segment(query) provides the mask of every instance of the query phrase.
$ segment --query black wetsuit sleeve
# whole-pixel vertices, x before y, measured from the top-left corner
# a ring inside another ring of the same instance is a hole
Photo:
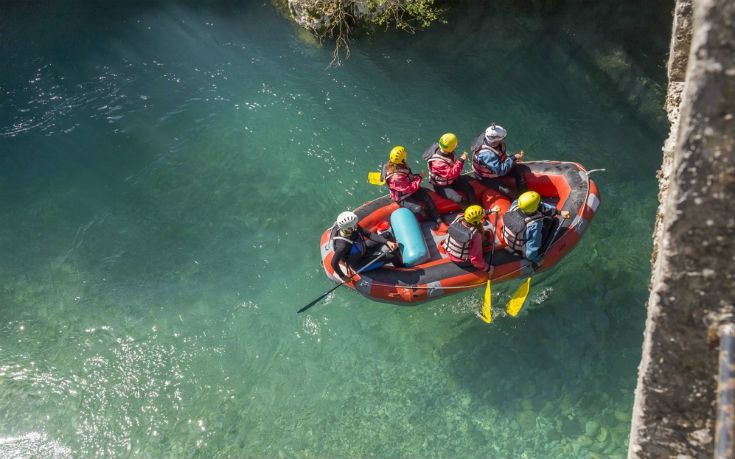
[[[334,254],[331,261],[331,266],[334,271],[341,279],[345,280],[347,277],[342,270],[339,264],[341,261],[346,260],[349,254],[351,249],[351,245],[341,240],[336,240],[334,243],[335,247]]]
[[[545,203],[539,207],[540,210],[542,214],[546,217],[553,217],[560,214],[561,212],[555,207],[554,207],[550,205],[546,205]]]
[[[360,231],[361,235],[369,239],[374,242],[382,244],[387,244],[388,240],[384,237],[383,236],[376,233],[372,233],[360,227]]]

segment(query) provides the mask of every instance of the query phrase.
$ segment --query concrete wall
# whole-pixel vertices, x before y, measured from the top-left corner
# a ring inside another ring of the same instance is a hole
[[[735,304],[735,3],[731,0],[695,0],[692,17],[692,0],[678,0],[677,4],[669,65],[670,82],[667,109],[672,125],[672,135],[664,147],[664,160],[661,172],[661,201],[654,240],[653,270],[643,350],[636,393],[629,450],[629,458],[690,457],[713,457],[717,362],[716,329],[719,324],[733,320]]]

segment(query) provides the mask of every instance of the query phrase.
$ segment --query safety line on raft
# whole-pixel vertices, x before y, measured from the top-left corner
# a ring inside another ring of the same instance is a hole
[[[480,283],[472,285],[460,286],[427,286],[405,285],[386,284],[381,282],[369,281],[371,286],[377,286],[418,290],[419,289],[464,289],[475,288],[484,285],[484,281]],[[503,280],[519,272],[523,269],[517,269],[517,270],[492,280],[497,281]]]

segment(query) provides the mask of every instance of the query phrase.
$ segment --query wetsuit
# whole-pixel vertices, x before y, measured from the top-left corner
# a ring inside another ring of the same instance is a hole
[[[344,281],[350,279],[342,270],[339,262],[344,261],[352,268],[356,270],[373,260],[383,246],[387,245],[388,239],[376,233],[372,233],[359,226],[347,236],[341,231],[337,231],[332,239],[334,254],[331,261],[332,270]],[[383,256],[382,263],[378,262],[372,266],[378,267],[385,263],[392,263],[396,266],[402,266],[400,252],[396,250]]]

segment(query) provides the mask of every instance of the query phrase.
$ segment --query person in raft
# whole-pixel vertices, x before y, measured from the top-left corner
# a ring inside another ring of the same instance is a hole
[[[570,218],[570,212],[566,210],[560,212],[554,206],[541,202],[540,194],[532,190],[522,193],[519,198],[512,203],[508,211],[502,216],[503,226],[502,236],[507,245],[508,249],[517,253],[532,262],[535,270],[541,264],[543,257],[541,250],[544,237],[552,225],[544,224],[544,220],[560,215],[565,219]]]
[[[463,152],[459,159],[455,159],[454,153],[459,141],[454,133],[446,133],[440,137],[439,141],[431,145],[424,154],[429,170],[429,179],[436,192],[443,197],[460,204],[464,207],[478,203],[474,190],[466,178],[461,175],[464,163],[467,158],[467,152]],[[463,192],[467,197],[465,199],[459,192]]]
[[[340,262],[345,261],[348,267],[356,269],[370,261],[368,258],[374,259],[373,255],[377,256],[384,245],[391,251],[383,257],[383,263],[375,263],[375,268],[380,267],[384,263],[392,263],[396,266],[403,266],[397,244],[378,234],[370,232],[359,226],[357,214],[349,211],[340,213],[335,223],[337,230],[333,235],[330,242],[334,251],[331,263],[332,269],[342,281],[348,281],[351,276],[346,275],[340,267]]]
[[[504,140],[508,132],[501,126],[492,123],[475,141],[473,145],[472,168],[476,178],[486,185],[514,199],[528,188],[523,173],[529,171],[527,167],[519,164],[525,154],[522,149],[512,156],[508,156],[506,152],[506,145]],[[502,184],[500,177],[511,174],[514,178],[516,183],[516,191],[515,193]]]
[[[483,226],[485,215],[484,209],[478,205],[471,205],[450,224],[448,231],[448,236],[443,242],[443,248],[450,259],[458,265],[467,268],[472,268],[492,274],[493,268],[484,258],[484,246],[485,232]]]
[[[423,172],[419,175],[414,175],[406,163],[407,153],[404,147],[396,146],[390,151],[388,164],[384,167],[384,178],[389,189],[391,199],[403,207],[407,208],[417,215],[421,215],[427,220],[436,221],[438,231],[446,230],[446,226],[433,201],[421,184],[423,180]]]

